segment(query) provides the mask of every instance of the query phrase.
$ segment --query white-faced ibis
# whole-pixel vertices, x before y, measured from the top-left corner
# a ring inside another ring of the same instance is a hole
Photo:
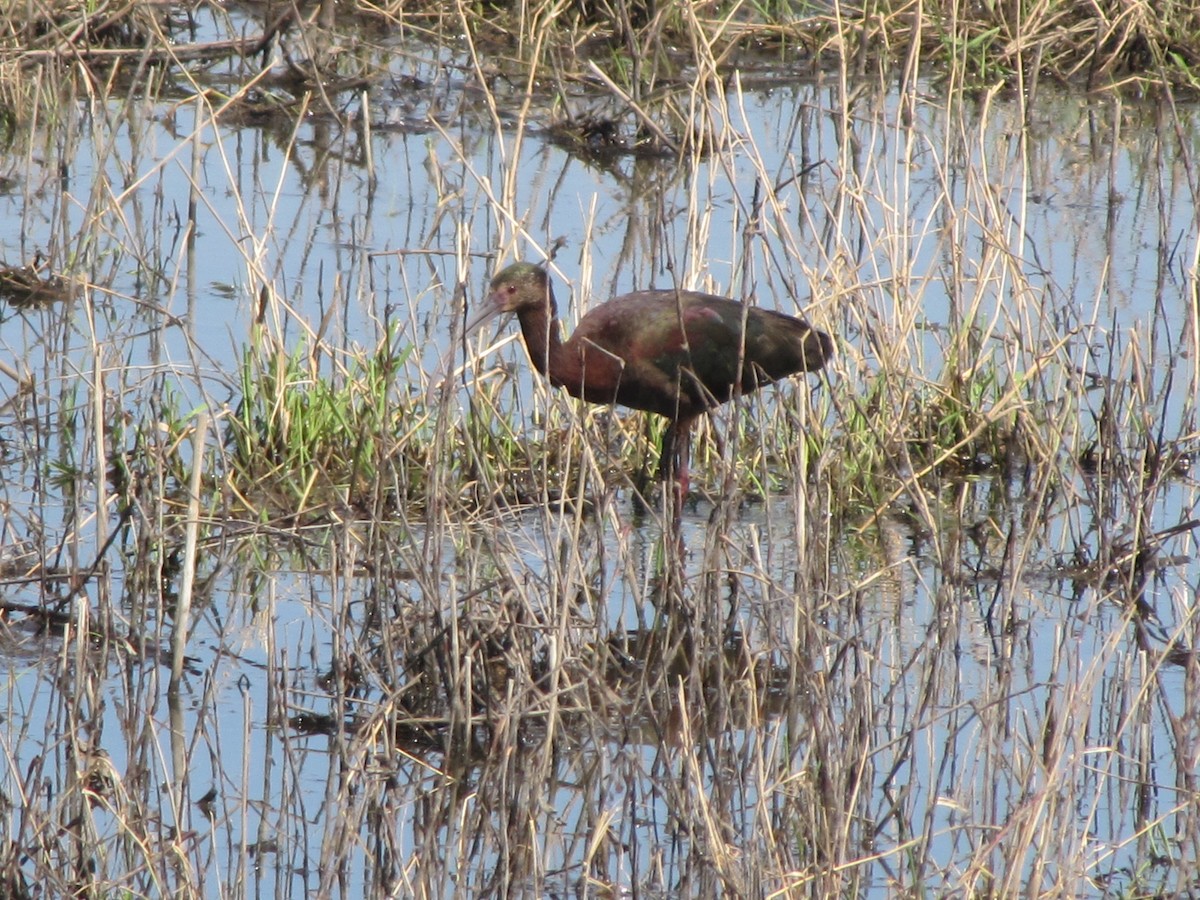
[[[659,470],[661,478],[678,477],[681,494],[687,494],[690,428],[698,417],[737,394],[745,394],[795,373],[818,370],[833,356],[832,338],[798,318],[746,305],[726,298],[692,291],[660,290],[640,291],[619,296],[587,312],[567,341],[561,339],[552,287],[545,268],[529,263],[514,263],[492,278],[486,302],[467,326],[468,333],[498,313],[516,313],[533,367],[575,397],[597,404],[615,403],[660,414],[671,422],[664,435]]]

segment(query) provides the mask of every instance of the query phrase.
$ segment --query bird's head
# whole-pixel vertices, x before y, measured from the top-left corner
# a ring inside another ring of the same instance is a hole
[[[497,315],[550,308],[551,316],[554,312],[554,303],[551,295],[548,275],[544,268],[528,262],[518,262],[509,266],[497,274],[490,283],[487,297],[466,327],[468,334]]]

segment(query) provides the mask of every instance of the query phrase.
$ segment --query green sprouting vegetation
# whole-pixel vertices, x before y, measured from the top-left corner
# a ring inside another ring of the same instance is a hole
[[[332,375],[325,373],[305,347],[288,353],[276,349],[264,354],[249,349],[243,356],[238,404],[227,422],[230,447],[228,485],[247,507],[271,518],[283,512],[303,518],[332,507],[345,511],[360,509],[383,512],[426,500],[425,476],[430,464],[430,429],[425,426],[425,412],[399,395],[397,380],[411,347],[397,347],[388,339],[373,354],[349,360]]]

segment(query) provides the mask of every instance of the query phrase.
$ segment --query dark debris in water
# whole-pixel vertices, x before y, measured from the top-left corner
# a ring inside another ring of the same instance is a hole
[[[1077,456],[1077,462],[1084,475],[1097,476],[1109,471],[1122,471],[1122,465],[1126,470],[1135,471],[1140,466],[1141,471],[1150,478],[1186,478],[1192,475],[1197,455],[1194,451],[1184,449],[1174,444],[1169,444],[1162,447],[1149,447],[1140,459],[1134,454],[1103,446],[1094,440]]]
[[[1188,669],[1193,666],[1200,666],[1200,652],[1194,648],[1173,644],[1164,651],[1163,659],[1166,664]]]
[[[289,727],[299,734],[305,735],[334,736],[343,730],[341,721],[335,716],[308,711],[304,711],[291,716],[288,720]]]
[[[465,760],[483,760],[486,756],[490,738],[487,729],[481,726],[455,727],[450,718],[446,717],[408,715],[404,710],[397,710],[388,723],[392,742],[406,753],[423,757],[429,754],[441,754]],[[287,718],[288,727],[301,736],[329,737],[367,733],[378,724],[373,718],[366,716],[344,722],[334,715],[305,710]]]
[[[641,130],[629,134],[616,119],[600,116],[586,115],[553,122],[543,132],[550,142],[571,153],[602,166],[610,164],[624,157],[645,158],[667,158],[675,155],[674,148],[667,146],[658,138]]]
[[[0,265],[0,298],[18,308],[42,307],[70,299],[74,293],[74,287],[66,278],[57,274],[43,274],[45,268],[40,259],[31,264],[22,266],[12,266]]]

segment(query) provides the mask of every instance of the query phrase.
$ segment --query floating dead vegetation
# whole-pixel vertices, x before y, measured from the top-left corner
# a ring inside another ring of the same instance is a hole
[[[115,5],[68,1],[63,3],[11,4],[4,18],[6,38],[25,51],[52,49],[57,52],[98,47],[119,48],[143,47],[158,43],[175,27],[187,28],[187,16],[173,16],[171,10],[157,3],[134,2]]]
[[[43,307],[70,300],[75,296],[76,290],[74,283],[65,277],[48,271],[45,262],[39,259],[33,263],[22,266],[7,266],[0,264],[0,299],[19,309]]]
[[[614,119],[596,116],[585,116],[577,119],[567,119],[552,123],[546,130],[547,137],[554,143],[570,152],[586,159],[606,160],[635,153],[636,144],[623,134],[620,123]]]
[[[550,623],[531,619],[526,597],[513,591],[495,593],[495,584],[462,600],[458,613],[441,618],[413,608],[407,621],[380,621],[378,630],[365,635],[352,654],[317,679],[334,709],[346,709],[345,716],[308,706],[288,712],[287,725],[298,734],[394,744],[425,759],[436,753],[461,765],[486,765],[496,747],[515,741],[526,748],[541,745],[550,735],[575,747],[613,738],[653,746],[664,738],[672,744],[698,737],[683,730],[685,720],[714,717],[746,729],[786,714],[798,684],[810,676],[736,628],[713,641],[681,617],[665,616],[658,625],[625,631],[595,642],[554,646],[545,639]],[[680,710],[680,696],[688,697],[689,710]]]

